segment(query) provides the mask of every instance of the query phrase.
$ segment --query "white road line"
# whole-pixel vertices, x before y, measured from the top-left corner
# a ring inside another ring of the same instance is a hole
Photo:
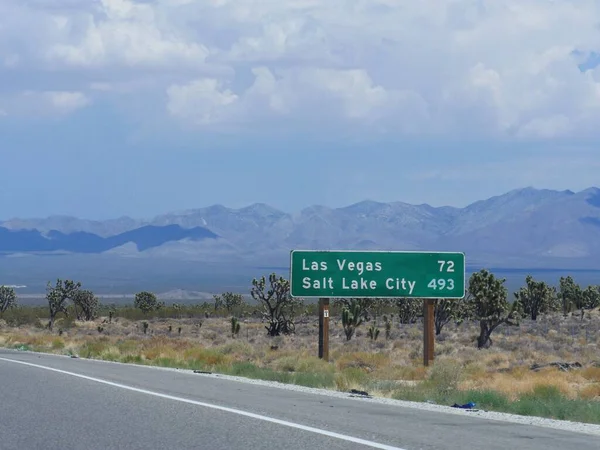
[[[72,376],[122,389],[171,400],[195,405],[227,412],[264,421],[302,430],[342,440],[375,448],[385,450],[407,450],[402,448],[379,443],[358,438],[304,425],[269,417],[241,410],[212,404],[165,394],[109,381],[72,372],[41,365],[0,357],[0,360],[4,361],[33,367]]]

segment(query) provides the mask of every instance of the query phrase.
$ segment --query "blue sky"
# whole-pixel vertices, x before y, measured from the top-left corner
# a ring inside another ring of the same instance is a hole
[[[262,201],[290,212],[312,204],[339,206],[366,199],[462,206],[476,200],[525,186],[578,190],[600,183],[600,156],[598,146],[600,111],[599,27],[600,7],[594,0],[506,0],[502,2],[478,0],[393,1],[389,0],[214,0],[206,1],[176,0],[8,0],[0,3],[0,16],[10,18],[0,28],[0,163],[4,168],[0,183],[1,219],[66,214],[89,218],[138,217],[219,203],[234,207]]]

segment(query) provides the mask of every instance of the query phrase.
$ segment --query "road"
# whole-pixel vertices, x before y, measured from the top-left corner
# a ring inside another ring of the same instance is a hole
[[[251,450],[296,449],[326,450],[375,448],[391,450],[434,449],[455,450],[469,448],[546,450],[571,448],[597,450],[600,436],[594,435],[390,405],[353,398],[340,398],[236,381],[182,371],[168,370],[6,350],[0,350],[0,446],[1,450],[70,449],[94,450],[119,449],[128,450],[170,449]]]

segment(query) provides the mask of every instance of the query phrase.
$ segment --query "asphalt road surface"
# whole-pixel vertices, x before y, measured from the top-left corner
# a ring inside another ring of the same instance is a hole
[[[130,449],[291,450],[381,449],[396,450],[429,449],[513,449],[544,450],[574,448],[578,450],[599,450],[600,436],[397,406],[351,398],[339,398],[205,376],[192,373],[12,351],[0,349],[0,450],[69,449],[96,450]]]

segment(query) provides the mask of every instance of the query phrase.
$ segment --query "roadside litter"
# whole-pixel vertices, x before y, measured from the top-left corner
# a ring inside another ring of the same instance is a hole
[[[475,408],[476,404],[474,402],[470,402],[462,405],[460,405],[456,403],[451,407],[463,409],[472,410]]]

